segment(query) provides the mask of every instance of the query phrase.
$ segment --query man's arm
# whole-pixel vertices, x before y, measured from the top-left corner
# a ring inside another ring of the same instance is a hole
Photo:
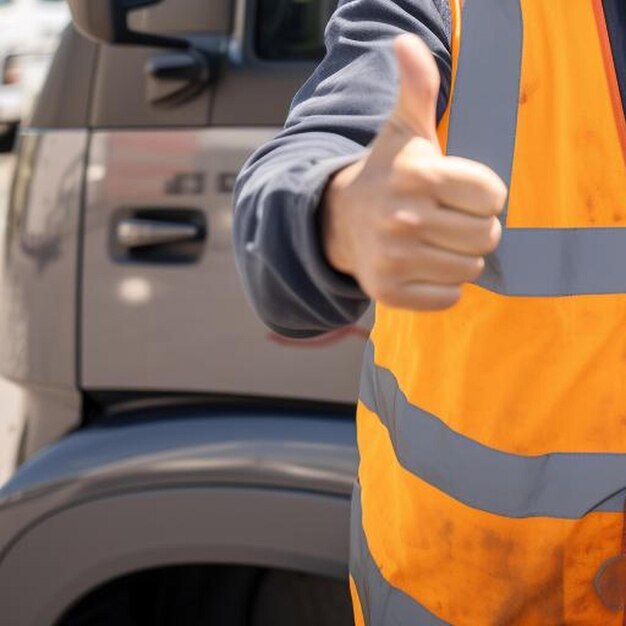
[[[448,0],[348,0],[342,2],[329,24],[326,35],[327,56],[295,98],[284,131],[252,156],[240,174],[236,189],[235,246],[237,258],[247,291],[259,314],[268,326],[280,333],[298,337],[310,336],[354,322],[367,307],[368,299],[353,278],[336,272],[328,263],[322,250],[318,209],[328,182],[334,173],[358,159],[376,135],[394,105],[397,91],[397,73],[392,44],[395,37],[403,32],[415,32],[425,41],[437,61],[441,80],[438,104],[439,116],[445,107],[450,89],[449,15]]]

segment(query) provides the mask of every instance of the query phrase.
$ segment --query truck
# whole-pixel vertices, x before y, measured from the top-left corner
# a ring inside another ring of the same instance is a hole
[[[240,285],[231,245],[233,184],[245,159],[281,128],[292,97],[324,53],[323,32],[335,3],[325,0],[69,0],[74,22],[64,33],[30,121],[20,130],[15,171],[0,249],[0,369],[3,387],[11,390],[16,429],[7,457],[12,463],[0,492],[0,623],[7,626],[196,626],[207,624],[226,626],[345,626],[352,623],[348,589],[350,502],[357,466],[354,415],[361,357],[368,337],[368,321],[315,338],[298,340],[278,336],[258,322]]]

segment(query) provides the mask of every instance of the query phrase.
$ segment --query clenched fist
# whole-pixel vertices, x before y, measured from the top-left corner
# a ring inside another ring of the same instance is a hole
[[[435,310],[450,307],[458,301],[463,283],[475,280],[484,268],[484,256],[495,249],[500,240],[501,228],[497,216],[502,210],[507,193],[504,183],[489,167],[475,161],[442,155],[436,135],[436,106],[439,88],[439,73],[431,53],[417,36],[407,34],[397,38],[394,44],[400,79],[400,89],[397,104],[365,157],[337,173],[328,185],[322,207],[323,244],[328,260],[337,270],[354,276],[362,288],[371,298],[393,307],[420,310]]]

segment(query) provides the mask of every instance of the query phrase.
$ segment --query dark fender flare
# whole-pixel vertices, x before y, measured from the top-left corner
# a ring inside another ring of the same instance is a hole
[[[98,585],[124,574],[151,567],[192,563],[233,563],[285,568],[340,578],[347,576],[350,489],[357,469],[353,420],[320,416],[222,415],[202,414],[177,419],[82,430],[70,436],[26,464],[0,492],[0,603],[3,621],[14,626],[39,626],[53,624],[71,604]]]

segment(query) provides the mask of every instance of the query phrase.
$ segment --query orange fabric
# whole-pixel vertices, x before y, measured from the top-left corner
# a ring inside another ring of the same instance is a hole
[[[377,363],[393,370],[409,400],[444,420],[450,427],[491,447],[531,455],[555,451],[589,451],[626,452],[626,299],[626,295],[600,295],[559,298],[517,298],[500,296],[468,285],[459,305],[444,313],[415,314],[378,307],[374,339]],[[520,105],[507,227],[585,227],[626,224],[626,168],[614,114],[615,69],[602,51],[606,25],[597,26],[593,0],[522,0],[524,27]],[[452,46],[458,55],[459,41],[455,39]]]
[[[363,524],[373,559],[388,582],[407,593],[440,618],[455,626],[525,625],[546,626],[576,625],[585,626],[621,626],[623,615],[605,609],[594,592],[593,579],[602,562],[620,553],[622,534],[622,513],[591,513],[581,520],[564,520],[544,518],[510,519],[483,512],[459,503],[402,468],[396,460],[388,432],[376,416],[360,403],[357,416],[358,441],[362,459],[359,474],[362,490]]]
[[[373,339],[376,363],[392,371],[410,402],[432,413],[455,431],[492,448],[528,456],[556,452],[626,452],[626,294],[541,298],[505,297],[468,284],[458,305],[445,312],[415,313],[377,306]],[[357,418],[364,531],[374,560],[387,580],[453,626],[622,626],[624,611],[611,612],[603,606],[592,583],[602,563],[622,552],[623,513],[592,512],[579,520],[540,518],[516,519],[498,516],[464,505],[402,468],[396,459],[388,432],[377,417],[360,403]],[[626,162],[623,143],[626,132],[617,87],[600,0],[521,0],[524,28],[519,116],[506,227],[551,228],[626,226]],[[455,17],[452,48],[454,82],[461,34],[460,1],[451,0]],[[447,143],[449,107],[438,129],[442,147]]]
[[[517,138],[513,166],[507,227],[570,227],[626,225],[626,163],[616,124],[614,95],[617,88],[614,66],[605,56],[594,13],[594,0],[522,0],[524,39]],[[608,69],[605,60],[612,64]]]
[[[557,451],[626,452],[626,296],[590,296],[566,298],[512,298],[490,293],[474,285],[467,285],[459,303],[449,311],[417,314],[378,306],[373,334],[376,363],[394,372],[400,387],[411,402],[440,418],[452,429],[490,447],[519,454],[534,455]]]
[[[350,575],[349,580],[350,590],[352,601],[353,610],[355,626],[365,626],[363,612],[357,588],[354,579]]]

